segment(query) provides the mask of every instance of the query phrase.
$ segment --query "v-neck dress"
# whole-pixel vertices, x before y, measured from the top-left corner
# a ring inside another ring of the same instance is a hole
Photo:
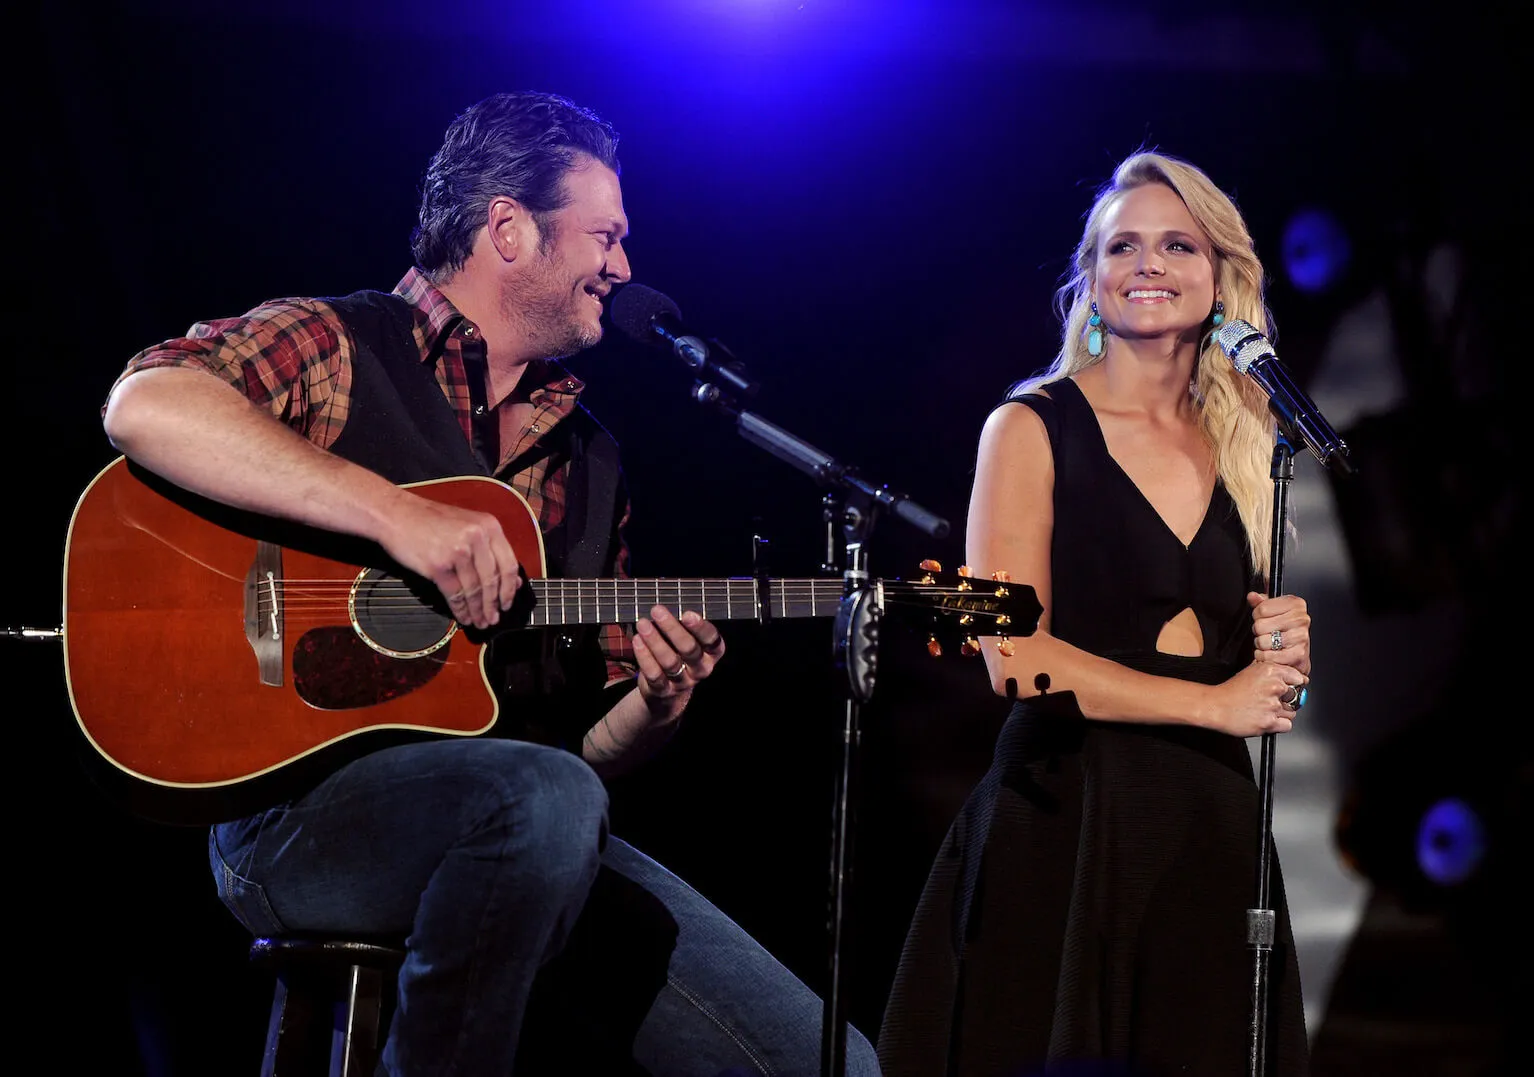
[[[921,894],[894,981],[878,1043],[884,1077],[1026,1077],[1047,1073],[1132,1075],[1136,1077],[1239,1077],[1247,1072],[1254,956],[1247,944],[1247,911],[1256,905],[1260,801],[1246,741],[1207,729],[1085,720],[1071,692],[1047,692],[1015,702],[998,737],[992,764],[949,829]],[[1095,414],[1076,384],[1067,378],[1003,406],[1031,406],[1045,423],[1055,464],[1051,632],[1077,647],[1148,673],[1213,684],[1231,677],[1249,661],[1252,644],[1247,590],[1260,590],[1234,503],[1218,481],[1196,537],[1185,547],[1110,454]],[[1278,935],[1268,974],[1270,1043],[1263,1072],[1275,1077],[1307,1073],[1307,1046],[1298,970],[1277,855],[1269,876]],[[1165,622],[1187,607],[1196,614],[1206,647],[1202,657],[1160,653],[1154,645]]]

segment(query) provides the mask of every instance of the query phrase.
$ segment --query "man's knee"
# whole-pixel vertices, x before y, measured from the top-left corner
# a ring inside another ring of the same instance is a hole
[[[507,755],[505,769],[499,773],[495,784],[498,796],[496,812],[518,849],[519,858],[533,858],[550,881],[566,873],[590,878],[594,873],[606,837],[608,794],[600,779],[582,759],[562,750],[520,745],[518,751]]]
[[[555,825],[590,832],[595,828],[604,828],[608,806],[608,791],[599,776],[579,757],[563,750],[551,749],[525,762],[521,777],[528,784],[523,793],[534,810],[549,817]]]
[[[845,1072],[848,1077],[879,1077],[880,1069],[875,1049],[870,1041],[854,1028],[849,1026],[847,1035]]]

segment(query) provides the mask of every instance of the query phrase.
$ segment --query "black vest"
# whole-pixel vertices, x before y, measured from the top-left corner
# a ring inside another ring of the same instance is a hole
[[[413,307],[397,294],[366,290],[326,300],[344,321],[353,345],[350,411],[343,430],[329,450],[400,484],[487,473],[437,381],[433,362],[426,362],[415,341]],[[493,639],[486,667],[501,699],[502,714],[491,734],[558,744],[577,750],[579,737],[607,708],[602,689],[606,674],[594,627],[508,630]],[[543,532],[547,574],[552,577],[592,578],[613,576],[618,552],[617,526],[627,499],[615,441],[584,407],[578,406],[530,451],[548,457],[549,469],[566,469],[566,510],[561,524]],[[523,470],[532,460],[526,456],[511,461],[503,473]]]

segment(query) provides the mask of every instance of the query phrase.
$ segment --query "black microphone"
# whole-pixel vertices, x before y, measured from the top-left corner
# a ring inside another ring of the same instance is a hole
[[[1314,402],[1299,386],[1288,369],[1280,362],[1266,337],[1245,321],[1233,319],[1225,322],[1217,331],[1216,340],[1238,370],[1256,382],[1268,396],[1270,409],[1291,437],[1297,433],[1308,449],[1322,465],[1345,475],[1353,473],[1348,447],[1327,422]]]
[[[717,341],[708,342],[683,324],[678,306],[668,296],[644,285],[630,282],[616,290],[608,311],[614,325],[635,340],[659,347],[668,348],[694,370],[700,381],[711,383],[746,398],[754,396],[759,385],[747,377],[741,364]],[[723,359],[715,355],[715,351],[723,353]]]

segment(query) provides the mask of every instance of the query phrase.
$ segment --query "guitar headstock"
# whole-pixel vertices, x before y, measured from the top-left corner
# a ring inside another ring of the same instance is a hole
[[[999,637],[998,647],[1004,655],[1012,654],[1012,636],[1030,636],[1036,629],[1043,609],[1032,586],[1015,583],[1002,571],[987,579],[973,576],[966,565],[947,575],[936,560],[925,560],[920,563],[921,575],[911,580],[887,580],[882,583],[885,609],[927,631],[927,650],[935,657],[942,655],[946,646],[956,646],[962,655],[971,656],[980,653],[979,636]]]

